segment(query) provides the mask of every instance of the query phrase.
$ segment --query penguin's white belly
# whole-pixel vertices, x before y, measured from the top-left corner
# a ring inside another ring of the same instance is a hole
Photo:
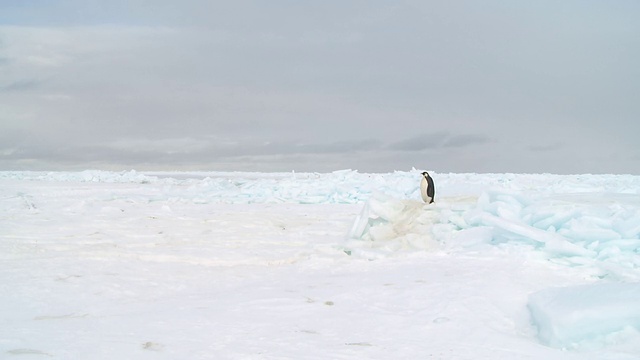
[[[427,195],[428,183],[426,179],[427,178],[422,177],[424,178],[421,181],[420,188],[421,192],[421,196],[424,202],[428,204],[430,203],[432,199],[431,197]]]

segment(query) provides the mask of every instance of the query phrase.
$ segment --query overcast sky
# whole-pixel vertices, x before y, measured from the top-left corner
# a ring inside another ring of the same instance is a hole
[[[178,170],[327,171],[351,169],[368,172],[421,169],[437,172],[640,173],[640,0],[415,1],[171,0],[23,0],[0,2],[0,170]]]

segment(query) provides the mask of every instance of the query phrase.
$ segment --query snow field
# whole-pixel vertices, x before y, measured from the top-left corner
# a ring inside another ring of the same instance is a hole
[[[361,174],[351,170],[328,174],[192,173],[153,173],[88,171],[80,173],[42,173],[0,172],[0,280],[1,358],[111,359],[117,357],[136,359],[327,359],[439,358],[444,359],[633,359],[640,355],[636,300],[602,294],[622,294],[638,282],[639,176],[571,176],[495,174],[432,174],[436,182],[436,205],[428,206],[419,201],[419,170],[386,174]],[[604,285],[620,286],[606,292],[590,287]],[[590,332],[580,332],[586,322]]]

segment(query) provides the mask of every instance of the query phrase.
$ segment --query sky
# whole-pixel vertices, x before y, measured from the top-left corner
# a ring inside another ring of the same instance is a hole
[[[0,170],[110,170],[331,171],[345,169],[372,172],[419,169],[441,172],[589,174],[593,173],[640,173],[640,21],[640,2],[633,0],[514,1],[510,0],[396,1],[364,0],[350,1],[82,0],[23,0],[0,2]]]

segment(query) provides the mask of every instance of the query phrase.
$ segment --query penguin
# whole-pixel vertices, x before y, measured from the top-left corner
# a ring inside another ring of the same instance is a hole
[[[428,172],[424,171],[426,172],[422,172],[423,177],[421,181],[420,187],[422,199],[428,204],[433,203],[435,198],[435,188],[433,180],[428,173]]]

